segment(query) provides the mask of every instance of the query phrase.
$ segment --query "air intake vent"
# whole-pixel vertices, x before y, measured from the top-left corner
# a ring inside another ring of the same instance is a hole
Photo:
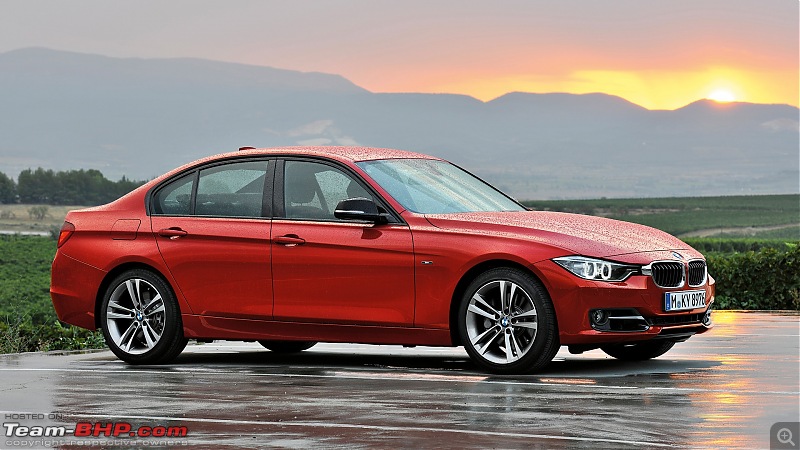
[[[654,262],[651,266],[651,271],[652,277],[656,285],[663,288],[676,288],[684,286],[684,273],[685,271],[683,262]]]
[[[688,262],[688,279],[689,285],[693,287],[700,286],[705,284],[707,275],[706,266],[706,262],[702,260],[693,260]]]
[[[659,316],[651,317],[647,319],[650,324],[657,326],[683,325],[692,324],[700,324],[705,313],[697,313],[699,314],[694,314],[671,316]]]

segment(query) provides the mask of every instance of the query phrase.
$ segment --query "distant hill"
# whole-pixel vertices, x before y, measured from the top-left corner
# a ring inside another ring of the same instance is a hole
[[[800,133],[798,109],[792,106],[739,103],[722,104],[701,100],[674,111],[651,111],[616,97],[603,94],[576,95],[511,93],[486,103],[468,96],[441,94],[373,94],[336,75],[309,73],[195,59],[125,59],[33,48],[0,53],[0,171],[15,176],[25,168],[98,169],[111,178],[148,179],[193,159],[246,145],[261,146],[317,144],[354,144],[407,149],[433,154],[456,162],[517,197],[524,199],[720,195],[798,192]]]

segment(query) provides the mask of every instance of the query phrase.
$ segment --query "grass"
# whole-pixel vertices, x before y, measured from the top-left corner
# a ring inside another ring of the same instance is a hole
[[[38,324],[49,322],[56,318],[49,297],[50,265],[55,254],[55,242],[48,238],[32,236],[0,236],[0,296],[0,317],[8,317],[15,321],[25,315],[29,315],[33,322]]]
[[[104,347],[102,336],[99,332],[92,332],[59,323],[49,296],[50,266],[55,253],[55,242],[48,237],[8,235],[0,235],[0,353],[13,353],[25,351],[54,350],[66,350]]]

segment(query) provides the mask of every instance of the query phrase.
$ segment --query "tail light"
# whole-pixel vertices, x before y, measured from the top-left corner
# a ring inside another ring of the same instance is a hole
[[[57,248],[59,248],[66,243],[68,239],[72,236],[75,230],[75,226],[71,223],[65,221],[60,231],[57,243]]]

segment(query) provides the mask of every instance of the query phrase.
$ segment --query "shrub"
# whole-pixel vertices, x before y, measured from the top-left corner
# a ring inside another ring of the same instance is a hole
[[[47,217],[50,208],[46,205],[37,205],[29,208],[28,213],[30,218],[36,220],[42,220]]]
[[[104,348],[105,344],[101,331],[90,331],[76,327],[62,324],[57,321],[46,324],[34,324],[29,317],[17,317],[11,320],[8,316],[0,320],[0,353],[12,353],[59,350],[76,350],[100,348]]]
[[[717,281],[717,290],[715,307],[719,309],[776,310],[800,310],[800,248],[796,245],[789,247],[787,251],[779,251],[773,248],[766,248],[756,252],[752,251],[727,255],[709,255],[707,259],[710,273]]]
[[[747,252],[751,251],[756,252],[768,248],[773,248],[780,251],[787,251],[797,246],[798,242],[788,242],[784,239],[767,239],[745,238],[684,238],[682,240],[694,248],[704,254],[713,253],[724,253]]]

